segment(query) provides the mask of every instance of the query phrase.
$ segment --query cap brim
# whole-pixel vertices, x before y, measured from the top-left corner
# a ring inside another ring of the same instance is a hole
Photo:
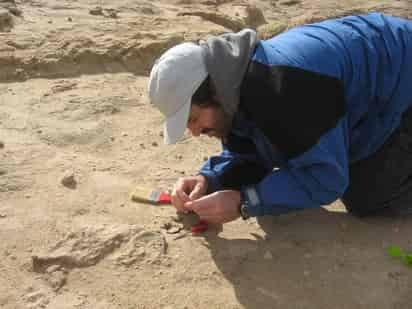
[[[183,135],[186,128],[189,117],[191,105],[191,97],[175,114],[174,114],[166,118],[164,125],[164,144],[173,144],[177,142]]]

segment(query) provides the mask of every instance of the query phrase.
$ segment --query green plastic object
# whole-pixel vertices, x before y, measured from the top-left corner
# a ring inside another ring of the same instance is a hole
[[[388,251],[389,255],[395,258],[400,258],[407,266],[412,267],[412,253],[405,253],[400,247],[396,246],[390,246],[388,249]]]

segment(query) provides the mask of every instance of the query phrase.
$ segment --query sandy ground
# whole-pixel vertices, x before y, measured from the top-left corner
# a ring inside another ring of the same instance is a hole
[[[146,89],[148,71],[156,57],[167,48],[183,41],[203,39],[209,34],[241,29],[246,26],[256,28],[264,38],[294,25],[328,17],[375,10],[412,18],[412,1],[348,1],[302,0],[277,1],[183,0],[160,1],[120,0],[32,0],[22,1],[0,0],[0,71],[0,309],[29,308],[120,308],[124,309],[141,308],[187,309],[196,308],[372,308],[412,308],[412,270],[386,254],[388,245],[398,245],[406,250],[412,250],[412,222],[411,218],[360,220],[347,215],[339,202],[324,208],[245,222],[241,220],[212,228],[202,236],[192,236],[189,229],[194,217],[177,217],[173,208],[148,206],[130,201],[129,193],[137,185],[169,188],[179,176],[193,174],[207,157],[219,151],[219,144],[209,139],[197,139],[187,136],[175,146],[162,145],[161,115],[148,104]]]

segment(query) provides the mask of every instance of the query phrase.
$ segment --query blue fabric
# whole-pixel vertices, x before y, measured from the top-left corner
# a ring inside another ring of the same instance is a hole
[[[254,154],[247,154],[248,158],[264,162],[268,169],[268,175],[260,182],[254,185],[260,200],[259,206],[253,209],[252,215],[274,214],[331,203],[342,195],[348,186],[348,172],[349,164],[364,158],[376,151],[399,125],[401,115],[412,103],[412,22],[402,19],[374,13],[362,16],[353,16],[297,27],[266,41],[260,41],[251,60],[270,66],[278,65],[295,67],[337,78],[343,83],[346,105],[346,113],[335,127],[322,136],[316,145],[304,153],[288,161],[282,161],[282,155],[275,151],[262,133],[251,124],[247,124],[241,119],[235,121],[234,133],[249,136],[254,142],[258,151]],[[224,148],[223,154],[211,158],[199,172],[208,178],[211,191],[220,190],[219,175],[236,160],[243,160],[242,156]]]

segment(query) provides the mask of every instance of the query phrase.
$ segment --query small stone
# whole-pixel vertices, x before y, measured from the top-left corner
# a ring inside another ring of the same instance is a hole
[[[152,142],[152,146],[157,147],[158,145],[158,143],[156,142]]]
[[[115,139],[116,138],[112,136],[111,138],[110,136],[111,141],[114,141]]]
[[[173,236],[173,240],[176,240],[181,239],[187,236],[187,233],[183,232],[184,233],[177,234],[174,238]]]
[[[271,252],[269,251],[267,251],[264,255],[264,259],[267,260],[272,260],[273,258],[273,256]]]
[[[120,207],[124,207],[126,205],[123,203],[118,206]]]
[[[283,0],[285,1],[280,1],[280,3],[281,5],[292,6],[300,3],[302,1],[298,0]]]
[[[31,198],[31,195],[30,194],[26,194],[23,196],[27,199]]]
[[[70,170],[66,171],[62,178],[61,183],[64,186],[70,188],[75,188],[77,184],[77,181],[76,183],[74,172]]]
[[[176,226],[174,226],[172,227],[166,230],[168,231],[165,231],[169,234],[176,234],[180,232],[181,230],[181,228]]]
[[[55,292],[62,288],[66,283],[67,281],[66,275],[61,271],[56,271],[52,273],[46,279],[46,280],[50,286]]]
[[[70,22],[72,22],[72,18],[70,17],[69,17],[66,19]]]
[[[304,256],[304,258],[309,259],[312,257],[312,254],[308,253],[305,253]]]
[[[89,14],[94,15],[103,15],[103,10],[102,8],[98,6],[99,7],[96,7],[92,9],[89,10]]]
[[[0,141],[0,149],[3,149],[5,147],[4,142]]]
[[[154,12],[153,8],[147,7],[145,7],[141,9],[141,13],[143,14],[147,14],[151,15],[155,14],[155,10]]]
[[[114,18],[114,19],[118,18],[117,12],[115,10],[111,9],[106,9],[106,14],[105,16],[110,18]]]
[[[402,276],[402,273],[398,271],[392,271],[394,272],[389,272],[387,273],[388,277],[393,279],[397,279]]]
[[[123,132],[120,134],[124,137],[128,136],[128,133],[127,132]]]
[[[205,156],[204,158],[203,156],[203,161],[207,161],[209,158]]]
[[[48,23],[51,24],[54,22],[51,20],[49,20]]]
[[[116,107],[112,107],[110,111],[112,113],[110,114],[115,114],[120,112],[120,109]]]
[[[0,168],[0,176],[7,174],[7,171],[3,169]]]
[[[172,228],[172,224],[169,222],[167,222],[163,224],[162,228],[167,230],[171,228]]]
[[[52,273],[56,271],[60,270],[61,266],[60,268],[60,265],[53,265],[49,266],[46,270],[47,273]]]
[[[160,137],[164,137],[164,135],[163,131],[160,131],[159,134]]]
[[[179,215],[175,215],[177,216],[172,217],[172,220],[175,222],[179,223],[183,221],[183,216]]]
[[[8,216],[6,214],[2,213],[0,213],[0,218],[5,218]]]

